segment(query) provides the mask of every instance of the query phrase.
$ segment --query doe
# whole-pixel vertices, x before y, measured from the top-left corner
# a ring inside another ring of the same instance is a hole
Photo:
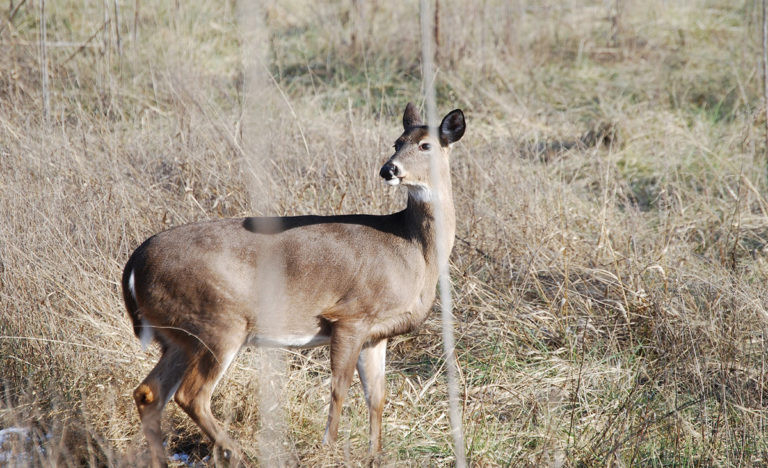
[[[370,421],[370,449],[373,454],[381,450],[381,423],[386,391],[385,360],[387,339],[414,329],[424,321],[434,300],[438,277],[437,242],[442,242],[443,252],[450,252],[454,244],[455,218],[450,175],[450,149],[465,133],[465,120],[461,109],[449,112],[432,132],[422,121],[413,103],[407,104],[403,117],[403,132],[394,144],[395,151],[379,172],[389,185],[404,185],[409,190],[406,209],[388,215],[351,215],[224,219],[179,226],[150,237],[133,252],[122,274],[123,296],[136,334],[145,345],[156,340],[163,351],[158,363],[133,394],[154,465],[165,464],[160,423],[162,411],[171,397],[197,424],[226,459],[239,459],[239,449],[212,415],[210,401],[215,387],[241,348],[250,345],[304,348],[330,344],[331,388],[330,408],[323,443],[335,443],[344,399],[356,367],[363,385]],[[443,215],[440,236],[436,230],[434,201],[439,199]],[[430,177],[430,164],[436,164],[437,178]],[[279,288],[273,277],[282,274]]]

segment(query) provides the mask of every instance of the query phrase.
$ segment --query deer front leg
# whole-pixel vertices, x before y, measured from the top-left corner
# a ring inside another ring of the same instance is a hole
[[[367,344],[360,353],[357,364],[357,369],[362,383],[367,405],[369,410],[370,432],[370,453],[375,454],[381,450],[382,418],[383,409],[386,397],[386,390],[385,367],[387,338]]]
[[[331,356],[331,396],[328,420],[322,444],[333,444],[337,439],[338,427],[343,403],[353,376],[356,362],[361,350],[364,339],[362,332],[357,327],[337,322],[333,327],[331,334],[330,352]]]

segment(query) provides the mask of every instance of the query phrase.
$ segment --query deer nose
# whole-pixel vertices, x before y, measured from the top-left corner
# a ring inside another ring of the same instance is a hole
[[[386,180],[391,180],[399,176],[400,170],[398,166],[390,162],[388,162],[381,168],[380,172],[380,176]]]

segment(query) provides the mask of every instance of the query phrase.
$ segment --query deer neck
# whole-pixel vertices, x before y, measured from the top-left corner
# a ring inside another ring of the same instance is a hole
[[[456,225],[455,214],[450,181],[450,177],[445,177],[439,190],[434,190],[418,187],[409,187],[407,206],[405,212],[408,219],[408,223],[412,226],[414,238],[421,243],[425,258],[428,264],[436,267],[437,261],[438,241],[446,255],[450,255],[454,242]],[[436,212],[438,204],[442,212],[442,226],[437,225]]]

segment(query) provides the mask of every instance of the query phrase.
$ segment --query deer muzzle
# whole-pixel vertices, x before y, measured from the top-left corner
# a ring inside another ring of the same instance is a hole
[[[401,173],[400,167],[396,164],[391,161],[382,166],[380,171],[380,175],[388,184],[393,185],[397,185],[400,183]]]

